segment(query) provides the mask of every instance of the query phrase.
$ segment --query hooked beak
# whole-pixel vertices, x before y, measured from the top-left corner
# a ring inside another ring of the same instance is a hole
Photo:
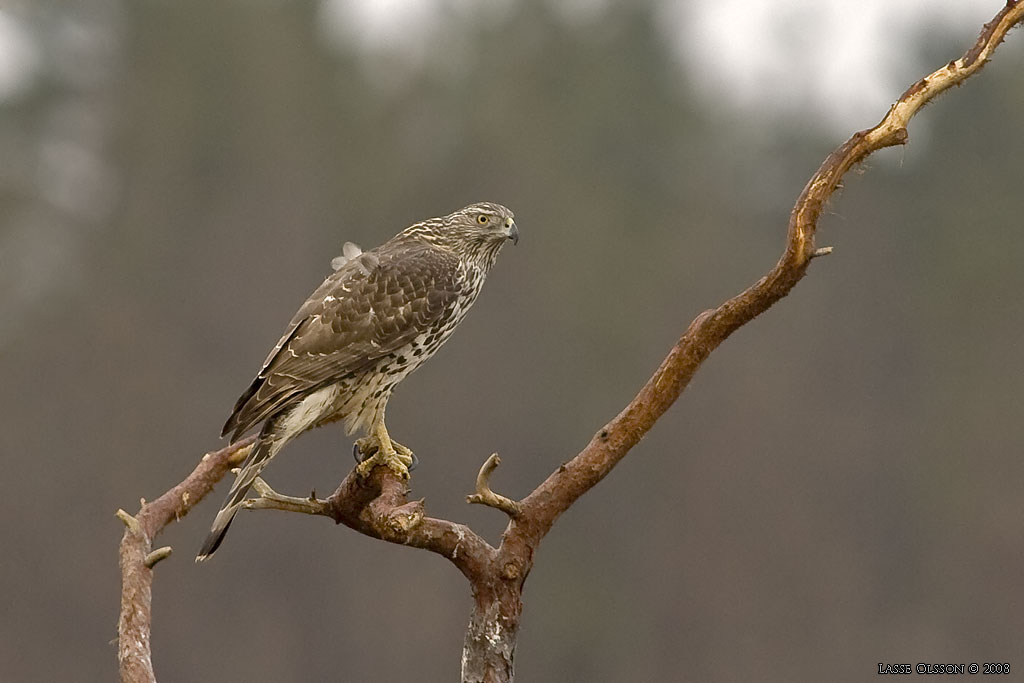
[[[508,230],[507,235],[508,239],[512,240],[514,245],[517,245],[519,240],[519,233],[518,228],[514,221],[508,225]]]

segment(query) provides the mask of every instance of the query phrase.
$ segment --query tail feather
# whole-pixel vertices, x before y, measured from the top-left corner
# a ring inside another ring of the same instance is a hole
[[[270,460],[280,449],[281,443],[272,437],[268,426],[261,433],[240,471],[229,493],[216,516],[209,532],[196,558],[197,563],[209,558],[219,547],[236,513],[244,500],[255,479]]]

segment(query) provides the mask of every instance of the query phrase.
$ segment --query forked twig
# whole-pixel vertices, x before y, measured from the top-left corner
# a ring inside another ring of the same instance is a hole
[[[479,471],[476,480],[475,493],[466,496],[467,503],[485,505],[503,511],[513,519],[518,517],[521,513],[521,506],[518,502],[496,493],[491,490],[489,483],[490,476],[501,463],[500,457],[494,452],[485,462]]]

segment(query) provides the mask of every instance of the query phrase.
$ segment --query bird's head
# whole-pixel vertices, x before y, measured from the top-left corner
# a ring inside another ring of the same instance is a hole
[[[410,228],[419,237],[456,252],[463,258],[485,268],[489,268],[494,262],[501,247],[509,240],[517,245],[519,236],[513,213],[504,206],[489,202],[480,202],[465,207],[446,216],[429,220]]]

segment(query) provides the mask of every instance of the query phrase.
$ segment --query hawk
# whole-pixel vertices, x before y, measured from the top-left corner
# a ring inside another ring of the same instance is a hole
[[[331,263],[336,268],[299,309],[250,386],[242,393],[222,431],[234,441],[262,423],[262,427],[196,559],[205,560],[218,549],[234,516],[259,473],[290,440],[309,429],[344,418],[347,434],[363,429],[367,435],[356,441],[356,448],[364,457],[355,470],[364,478],[377,465],[384,465],[405,479],[414,457],[410,449],[391,439],[385,425],[385,408],[396,385],[437,351],[455,329],[475,301],[502,246],[510,239],[517,244],[519,233],[511,211],[498,203],[475,203],[448,215],[413,224],[379,247],[363,253],[353,244],[345,244],[344,255]]]

